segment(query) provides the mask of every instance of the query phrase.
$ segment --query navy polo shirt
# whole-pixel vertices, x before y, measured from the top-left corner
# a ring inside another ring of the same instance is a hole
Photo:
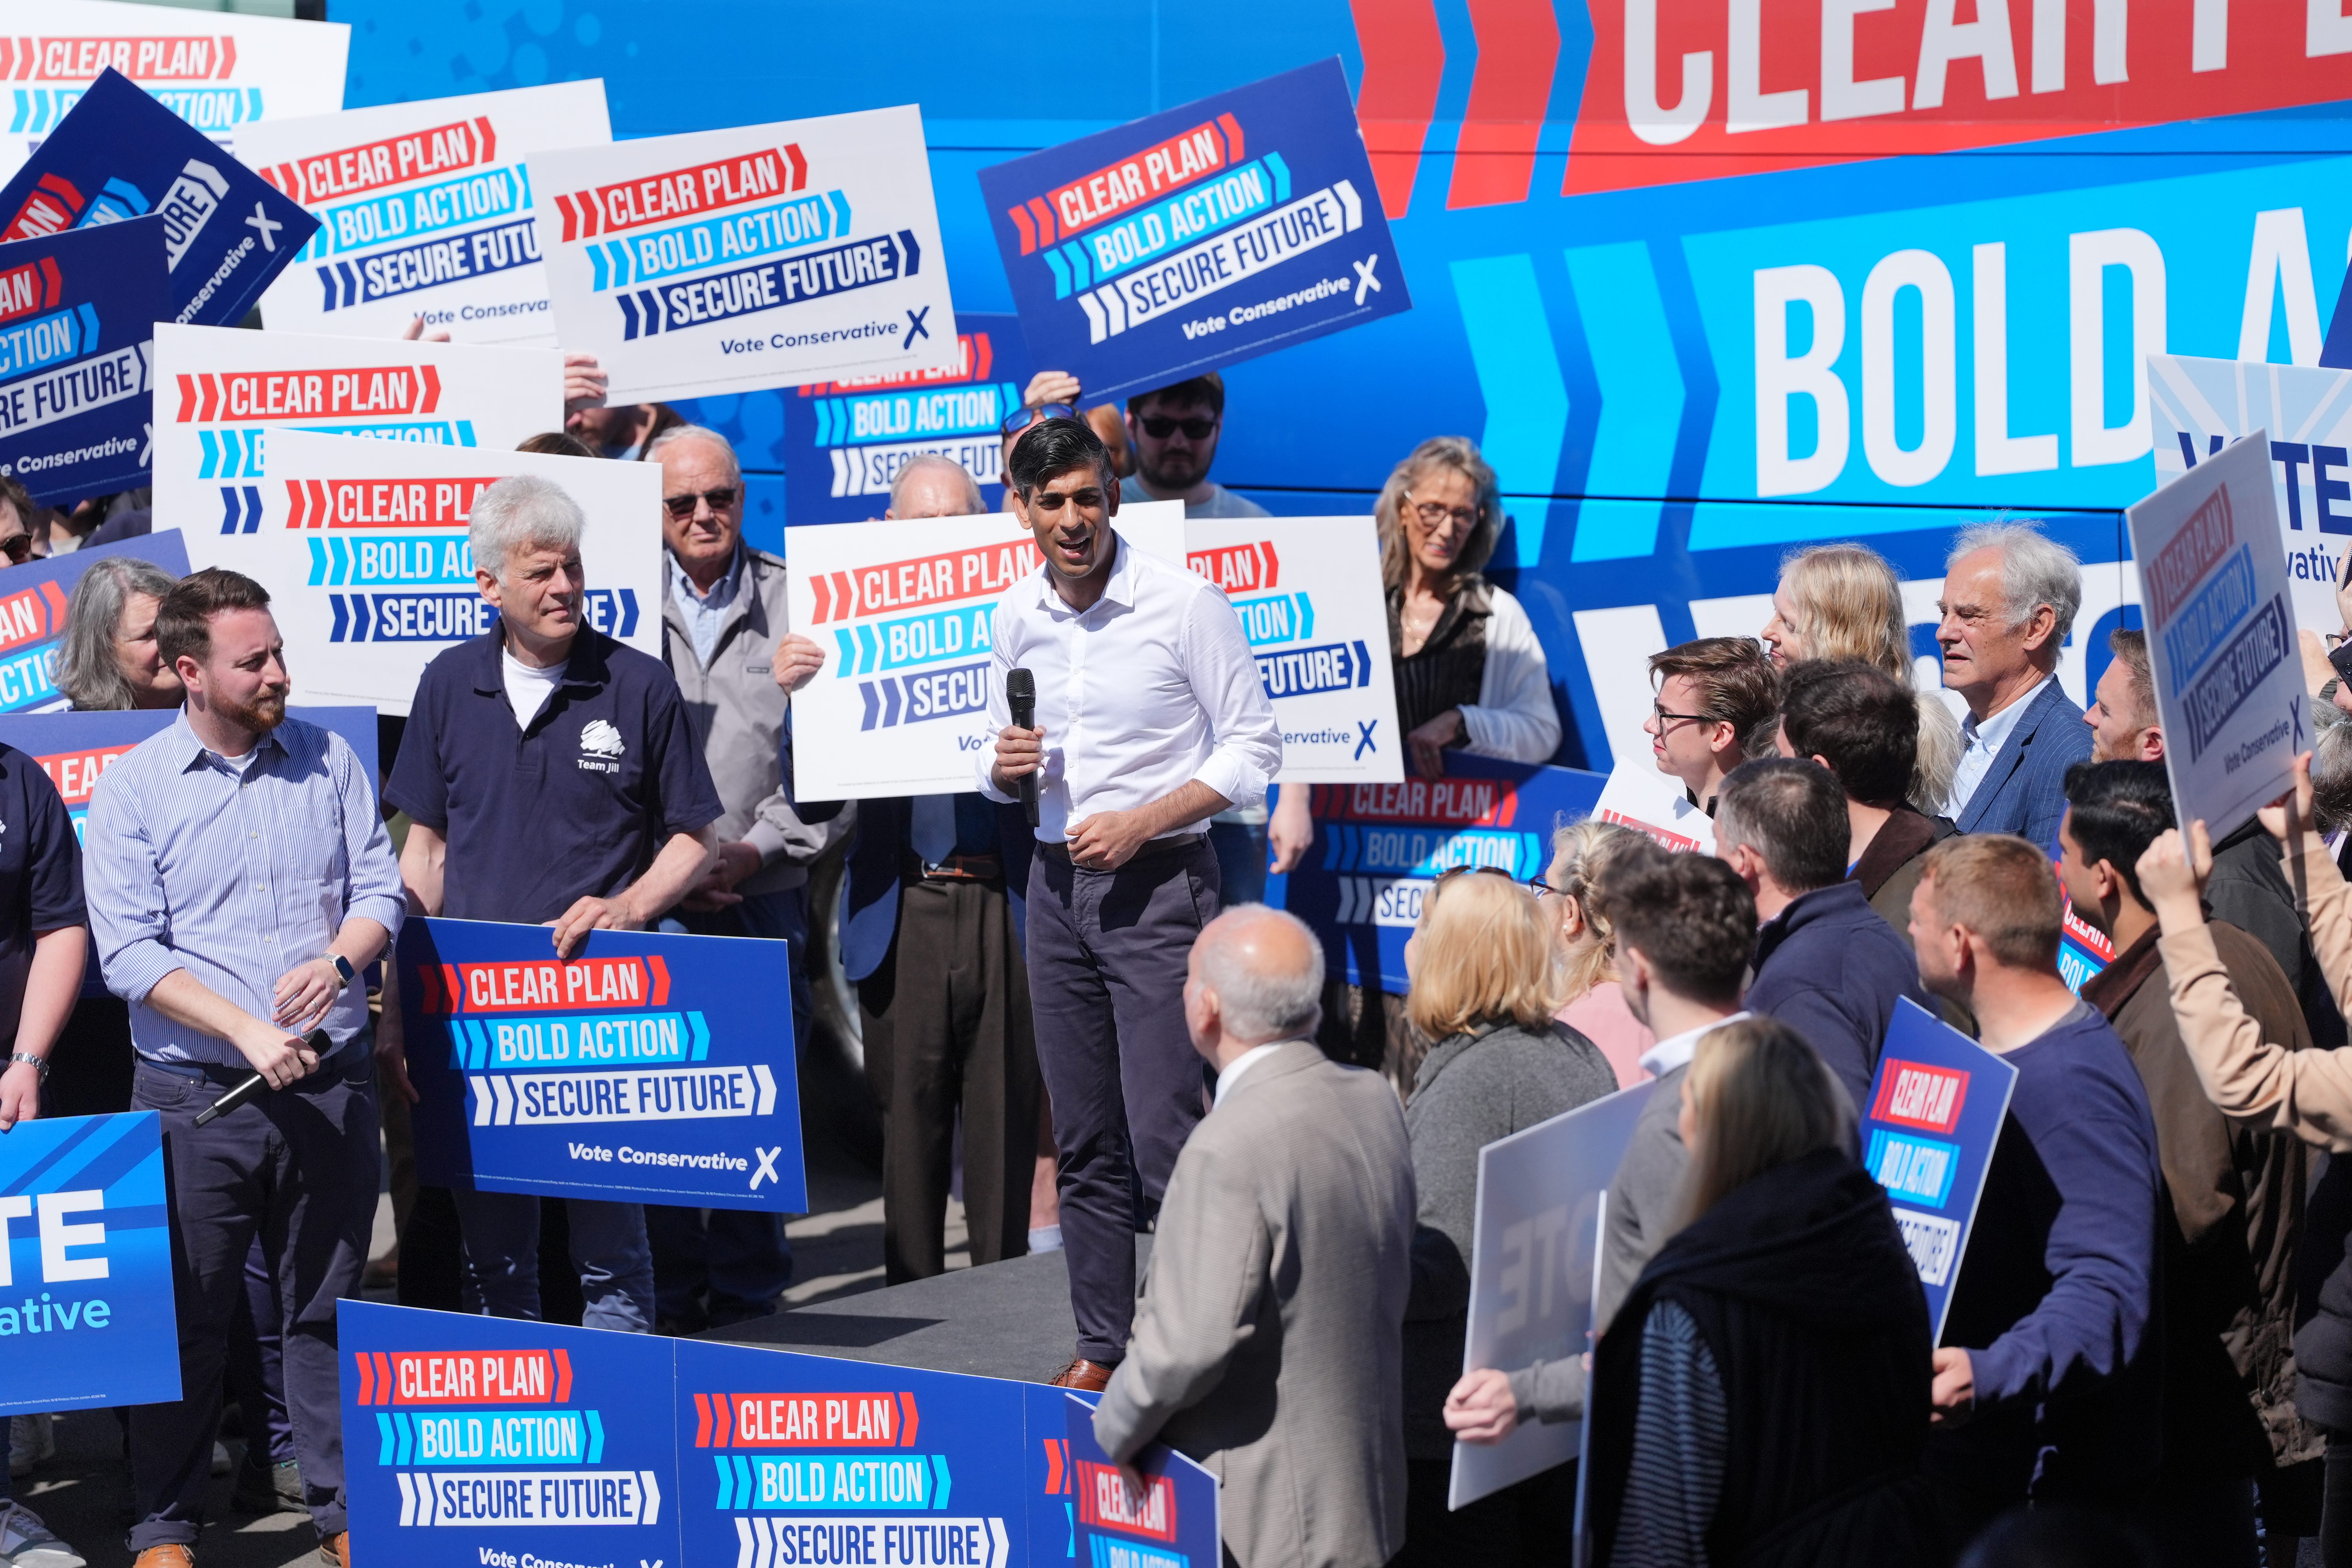
[[[79,847],[70,818],[54,784],[32,756],[0,743],[0,1042],[14,1040],[37,933],[86,922]]]
[[[421,678],[384,798],[446,841],[442,914],[448,918],[530,923],[553,921],[583,896],[613,897],[641,876],[671,836],[701,830],[723,816],[723,806],[688,727],[686,707],[674,679],[661,662],[587,627],[574,638],[563,679],[525,731],[518,725],[504,689],[502,628],[497,627],[436,656]]]

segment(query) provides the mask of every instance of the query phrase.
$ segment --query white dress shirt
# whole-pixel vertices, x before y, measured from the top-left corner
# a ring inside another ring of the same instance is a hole
[[[1944,815],[1957,819],[1987,775],[1997,753],[2042,690],[2057,678],[2053,672],[2004,709],[1979,722],[1972,713],[1960,723],[1964,749],[1954,774],[1951,792],[1944,805]]]
[[[1749,1016],[1749,1012],[1742,1010],[1677,1035],[1658,1041],[1639,1058],[1642,1066],[1656,1079],[1673,1070],[1687,1065],[1693,1058],[1698,1040],[1712,1030]]]
[[[1282,763],[1281,734],[1246,638],[1228,599],[1204,579],[1121,542],[1101,598],[1081,614],[1057,593],[1045,564],[1013,585],[996,604],[992,619],[993,666],[989,705],[991,736],[1010,723],[1003,677],[1015,667],[1032,670],[1037,692],[1035,722],[1045,730],[1045,763],[1036,838],[1052,844],[1066,841],[1069,825],[1100,812],[1130,810],[1158,801],[1196,779],[1235,805],[1259,801]],[[1004,803],[1019,798],[995,789],[993,740],[974,756],[979,786],[988,797]],[[1198,833],[1201,823],[1181,824],[1160,837]]]
[[[1219,1071],[1215,1081],[1212,1107],[1218,1106],[1246,1073],[1259,1062],[1288,1042],[1279,1040],[1262,1044],[1249,1049]]]

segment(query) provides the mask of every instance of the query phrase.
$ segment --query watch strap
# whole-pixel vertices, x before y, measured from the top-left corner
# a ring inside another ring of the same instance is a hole
[[[38,1080],[45,1085],[49,1075],[50,1068],[47,1058],[22,1052],[13,1052],[9,1059],[12,1065],[18,1063],[29,1063],[36,1067]]]

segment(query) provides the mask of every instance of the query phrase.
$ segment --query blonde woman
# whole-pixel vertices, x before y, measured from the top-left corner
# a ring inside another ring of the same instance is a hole
[[[1897,577],[1889,562],[1860,543],[1840,543],[1802,549],[1785,559],[1772,601],[1773,612],[1759,635],[1769,655],[1780,668],[1809,659],[1856,660],[1876,666],[1915,690],[1919,712],[1917,759],[1909,799],[1929,816],[1940,814],[1963,748],[1958,720],[1939,696],[1916,690],[1907,623]]]
[[[1884,1190],[1849,1152],[1853,1115],[1843,1092],[1812,1049],[1784,1023],[1755,1015],[1703,1036],[1682,1087],[1679,1133],[1691,1154],[1682,1191],[1682,1226],[1651,1261],[1596,1347],[1589,1504],[1598,1563],[1779,1563],[1818,1568],[1887,1568],[1936,1562],[1933,1506],[1919,1466],[1928,1430],[1931,1340],[1924,1294]]]
[[[1646,1080],[1652,1076],[1639,1058],[1656,1043],[1654,1032],[1633,1015],[1616,982],[1614,931],[1591,896],[1611,860],[1626,847],[1643,841],[1641,836],[1616,825],[1587,820],[1558,829],[1553,838],[1554,857],[1544,877],[1552,896],[1542,904],[1556,919],[1561,945],[1566,1000],[1555,1015],[1559,1021],[1591,1041],[1610,1064],[1621,1089]]]
[[[1538,1477],[1457,1511],[1446,1509],[1453,1441],[1443,1406],[1463,1363],[1479,1149],[1614,1090],[1615,1075],[1594,1045],[1553,1019],[1564,988],[1564,962],[1549,919],[1530,890],[1498,870],[1477,868],[1446,872],[1424,896],[1418,930],[1406,949],[1412,987],[1406,1005],[1419,1032],[1435,1043],[1419,1064],[1405,1112],[1419,1202],[1404,1335],[1404,1427],[1408,1473],[1406,1544],[1395,1565],[1507,1563],[1557,1552],[1559,1536],[1529,1521],[1549,1519],[1563,1490],[1559,1472]]]

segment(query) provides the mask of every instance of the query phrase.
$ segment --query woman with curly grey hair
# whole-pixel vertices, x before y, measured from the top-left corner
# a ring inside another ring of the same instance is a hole
[[[183,697],[179,677],[160,658],[153,629],[158,606],[176,579],[152,563],[127,556],[111,556],[93,563],[82,574],[68,600],[67,632],[56,670],[56,683],[77,711],[178,708]]]

